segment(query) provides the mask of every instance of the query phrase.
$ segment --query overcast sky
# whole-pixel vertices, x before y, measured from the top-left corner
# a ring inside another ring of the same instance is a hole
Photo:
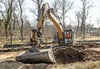
[[[92,8],[90,12],[90,16],[88,17],[92,17],[86,21],[89,23],[89,20],[91,20],[91,23],[95,25],[94,26],[98,27],[96,26],[98,26],[96,21],[98,20],[96,19],[100,19],[100,0],[91,0],[94,6],[94,8]],[[74,6],[72,10],[70,10],[68,14],[67,14],[69,18],[68,17],[66,20],[67,24],[69,24],[69,19],[70,17],[71,19],[71,20],[75,22],[76,21],[75,14],[75,10],[76,12],[79,8],[81,4],[80,1],[81,0],[70,0],[74,2]],[[26,4],[27,2],[26,6],[27,8],[31,8],[32,9],[33,8],[34,10],[33,6],[34,8],[34,5],[31,0],[26,0]],[[34,19],[33,15],[34,16],[33,14],[28,12],[29,10],[26,11],[26,12],[28,16],[30,21]],[[44,2],[42,3],[49,2],[49,3],[52,8],[51,4],[53,1],[54,0],[44,0]]]
[[[96,26],[98,26],[96,21],[98,20],[96,19],[100,19],[100,0],[91,0],[93,4],[95,7],[91,9],[90,14],[89,18],[90,17],[91,17],[90,20],[91,18],[91,23],[95,25],[94,26],[98,27]],[[25,0],[24,7],[25,10],[24,13],[28,18],[29,21],[32,22],[33,25],[34,21],[32,21],[36,18],[33,13],[30,12],[30,9],[36,9],[34,8],[35,4],[31,1],[33,0]],[[69,24],[70,20],[69,22],[69,18],[74,22],[76,21],[75,12],[76,11],[78,10],[81,5],[80,0],[70,0],[74,2],[74,6],[72,10],[71,9],[67,15],[68,17],[70,17],[66,19],[67,24]],[[51,5],[53,1],[54,0],[44,0],[44,2],[42,3],[49,2],[49,4],[52,8],[52,5]],[[89,23],[89,20],[86,21]],[[1,10],[1,5],[0,8]],[[34,17],[35,17],[35,18],[34,19]]]

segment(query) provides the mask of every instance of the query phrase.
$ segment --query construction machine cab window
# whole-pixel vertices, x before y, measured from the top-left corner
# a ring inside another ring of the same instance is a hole
[[[69,32],[66,33],[66,38],[69,39],[71,39],[71,33]]]

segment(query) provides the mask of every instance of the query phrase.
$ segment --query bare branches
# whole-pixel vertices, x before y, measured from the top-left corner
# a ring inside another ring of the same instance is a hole
[[[0,4],[1,2],[3,4],[5,9],[4,10],[3,12],[1,9],[0,13],[1,13],[4,20],[4,24],[5,32],[6,37],[8,37],[7,33],[9,32],[9,29],[13,19],[13,14],[14,14],[17,7],[18,7],[17,0],[0,0]]]
[[[37,14],[36,10],[30,9],[30,13],[31,11],[34,15],[38,16],[38,12]]]
[[[59,4],[60,2],[59,1],[61,0],[54,0],[54,2],[52,4],[55,12],[57,13],[59,8]]]
[[[60,3],[60,9],[65,11],[63,12],[66,13],[71,10],[73,6],[73,2],[66,0],[61,0]]]
[[[6,20],[6,18],[3,12],[1,10],[0,12],[4,20]]]
[[[39,13],[40,7],[41,9],[41,5],[43,1],[44,0],[32,0],[36,5],[36,10],[30,11],[32,12],[37,16]],[[35,12],[37,9],[38,13]]]
[[[90,9],[94,8],[93,7],[93,5],[90,0],[80,0],[82,4],[82,7],[79,12],[76,13],[80,13],[78,14],[82,17],[80,17],[81,21],[81,33],[83,38],[85,38],[85,27],[87,18],[89,14]]]
[[[68,0],[60,0],[59,3],[60,7],[59,5],[61,12],[61,17],[63,20],[62,19],[64,30],[65,28],[65,21],[67,12],[68,12],[72,9],[73,5],[73,2],[72,2]]]

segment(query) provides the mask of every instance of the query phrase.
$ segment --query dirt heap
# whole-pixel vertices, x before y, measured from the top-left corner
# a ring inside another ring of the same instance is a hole
[[[57,62],[58,63],[65,63],[63,64],[71,62],[79,61],[83,60],[85,54],[83,53],[85,52],[80,52],[77,50],[73,48],[59,48],[54,50],[54,55]]]
[[[63,64],[68,63],[72,62],[71,63],[73,62],[80,61],[86,61],[91,60],[95,61],[96,60],[100,60],[100,51],[90,50],[85,50],[81,51],[81,52],[73,48],[59,48],[54,50],[54,55],[57,62],[58,63],[65,63]]]

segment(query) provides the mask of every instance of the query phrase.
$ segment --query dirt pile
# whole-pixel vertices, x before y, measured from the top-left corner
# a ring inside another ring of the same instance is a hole
[[[55,49],[54,51],[54,55],[57,62],[58,63],[65,63],[63,64],[68,63],[72,62],[71,63],[73,62],[80,61],[86,61],[91,60],[95,61],[96,60],[100,60],[100,51],[90,50],[86,50],[79,52],[78,50],[71,48],[61,48],[59,49]]]
[[[79,51],[73,48],[61,48],[59,49],[55,49],[54,51],[54,55],[57,62],[58,63],[65,63],[63,64],[71,62],[79,61],[83,60],[85,54],[83,52],[79,52]]]

